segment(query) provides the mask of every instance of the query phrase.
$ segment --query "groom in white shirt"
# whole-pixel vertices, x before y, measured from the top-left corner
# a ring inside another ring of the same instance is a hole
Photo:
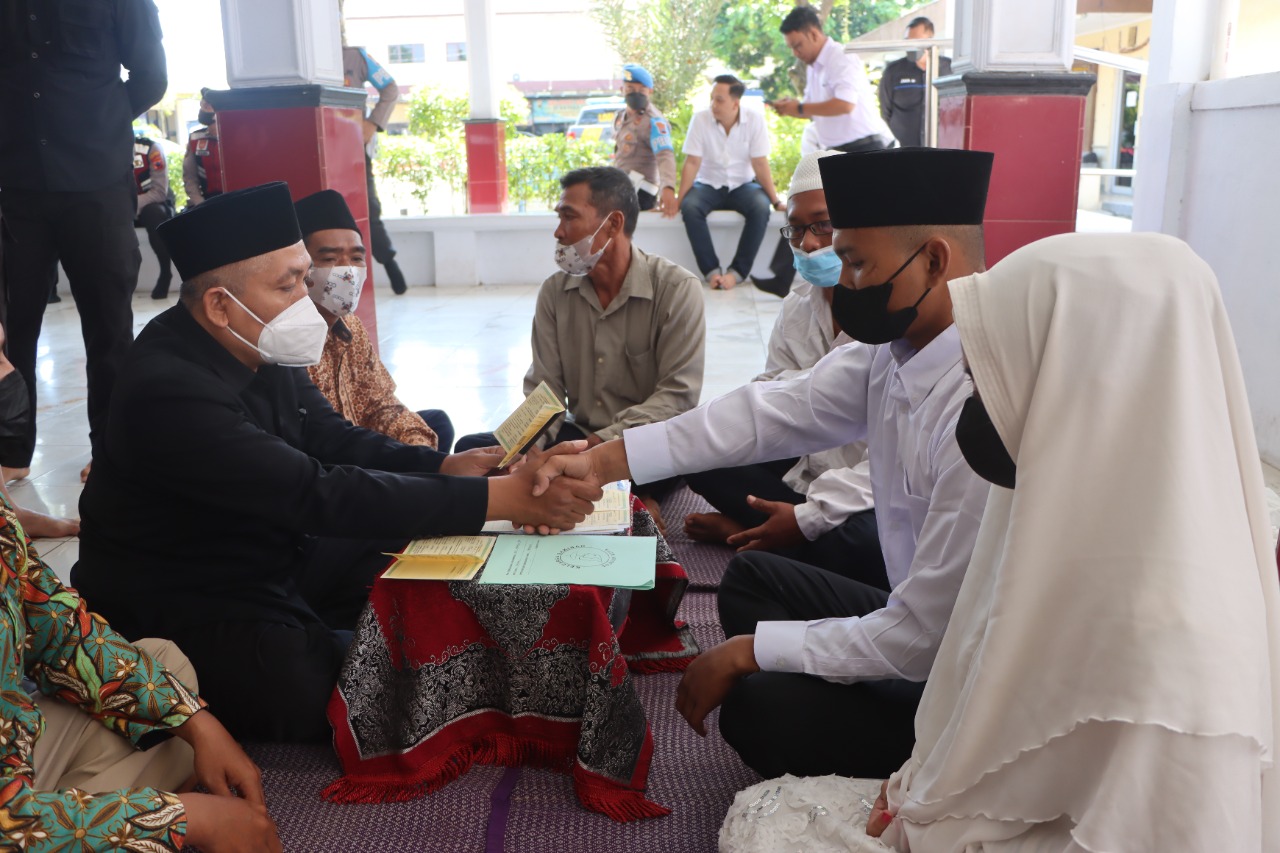
[[[541,483],[561,473],[605,482],[629,476],[642,483],[680,474],[800,455],[867,440],[872,487],[890,592],[775,555],[753,551],[733,558],[719,591],[720,620],[729,640],[698,657],[681,680],[676,706],[701,735],[707,714],[723,703],[719,727],[727,742],[760,774],[886,776],[909,756],[914,740],[913,717],[967,566],[989,488],[963,459],[955,440],[955,422],[970,393],[946,282],[984,269],[981,225],[993,155],[983,152],[925,149],[899,149],[826,157],[819,164],[843,274],[832,300],[833,317],[858,342],[834,349],[806,376],[783,382],[753,383],[664,423],[642,426],[579,456],[557,458],[541,470]]]

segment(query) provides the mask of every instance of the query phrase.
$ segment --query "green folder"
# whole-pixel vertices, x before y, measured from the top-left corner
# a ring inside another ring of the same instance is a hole
[[[498,536],[477,584],[581,584],[637,590],[645,590],[654,588],[656,563],[656,539],[652,537],[602,536]]]

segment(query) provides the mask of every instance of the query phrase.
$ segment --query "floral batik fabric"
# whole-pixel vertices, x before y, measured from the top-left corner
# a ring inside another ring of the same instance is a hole
[[[200,707],[200,700],[154,659],[112,630],[102,618],[88,611],[76,591],[63,586],[30,545],[8,502],[0,498],[0,809],[0,850],[45,851],[85,851],[125,850],[160,853],[182,849],[186,827],[185,811],[177,796],[148,787],[93,794],[74,789],[46,793],[33,790],[33,747],[43,732],[45,720],[24,686],[24,676],[34,681],[42,693],[77,706],[112,731],[139,746],[148,745],[190,718]]]

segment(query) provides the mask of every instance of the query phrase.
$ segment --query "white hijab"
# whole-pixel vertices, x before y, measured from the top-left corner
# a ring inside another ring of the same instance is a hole
[[[1262,473],[1236,349],[1214,274],[1182,241],[1160,235],[1062,235],[1022,248],[986,272],[950,283],[955,318],[977,389],[1017,468],[1016,490],[992,487],[975,550],[916,719],[917,743],[911,758],[889,782],[889,806],[898,813],[883,840],[917,853],[991,850],[1184,851],[1280,851],[1280,782],[1272,768],[1280,695],[1280,585],[1270,543]]]

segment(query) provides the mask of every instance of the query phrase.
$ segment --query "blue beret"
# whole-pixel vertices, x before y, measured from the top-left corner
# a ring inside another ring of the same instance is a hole
[[[623,80],[626,82],[632,82],[637,83],[648,88],[653,88],[653,77],[646,69],[639,65],[635,64],[627,64],[623,66]]]

